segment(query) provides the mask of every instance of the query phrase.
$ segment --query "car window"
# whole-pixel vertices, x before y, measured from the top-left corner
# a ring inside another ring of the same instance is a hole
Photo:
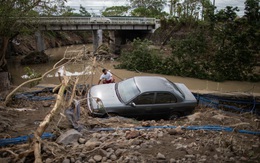
[[[117,90],[118,94],[123,101],[124,102],[126,103],[132,99],[140,93],[140,92],[135,83],[133,78],[129,79],[128,79],[118,83],[117,86],[118,89]]]
[[[136,98],[132,101],[137,105],[149,104],[153,104],[154,102],[154,93],[145,93],[141,95],[140,95]]]
[[[155,104],[172,103],[176,103],[177,101],[176,97],[172,94],[167,92],[159,92],[161,93],[157,93],[156,97]]]
[[[172,83],[171,84],[174,88],[175,92],[182,96],[184,99],[185,97],[183,94],[176,85],[177,84],[175,84],[172,82],[168,80],[170,82],[168,83]]]

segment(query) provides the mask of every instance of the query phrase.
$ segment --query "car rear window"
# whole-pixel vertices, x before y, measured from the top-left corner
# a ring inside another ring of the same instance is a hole
[[[170,84],[171,82],[171,85],[176,93],[180,94],[183,98],[185,98],[184,94],[180,91],[178,87],[172,82],[168,80],[169,82]]]

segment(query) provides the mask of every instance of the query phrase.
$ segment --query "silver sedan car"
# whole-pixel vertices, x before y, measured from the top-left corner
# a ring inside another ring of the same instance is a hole
[[[117,115],[126,117],[137,118],[150,118],[148,119],[161,118],[175,119],[181,116],[191,114],[197,105],[197,101],[194,96],[191,92],[184,84],[178,83],[174,83],[162,77],[150,76],[138,76],[116,83],[106,84],[93,86],[88,93],[88,107],[92,116],[105,117],[109,115]]]

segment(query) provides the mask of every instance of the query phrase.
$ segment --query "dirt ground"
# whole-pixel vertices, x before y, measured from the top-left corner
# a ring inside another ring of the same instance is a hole
[[[68,145],[62,145],[55,142],[56,139],[42,141],[42,158],[45,163],[56,162],[73,163],[94,162],[168,162],[259,162],[260,158],[260,139],[259,135],[242,134],[238,130],[243,130],[260,131],[259,117],[248,113],[241,114],[221,111],[209,108],[205,108],[201,106],[196,109],[193,114],[174,121],[164,120],[147,120],[139,121],[122,117],[98,118],[89,117],[87,113],[86,105],[82,102],[80,123],[86,127],[81,132],[80,138]],[[32,101],[21,99],[13,101],[9,107],[0,107],[0,138],[3,139],[32,134],[45,116],[53,107],[55,100],[41,101]],[[73,128],[64,115],[64,107],[51,123],[46,131],[54,133],[58,137]],[[16,162],[14,153],[20,153],[23,149],[20,144],[7,147],[0,147],[0,162]],[[185,130],[179,126],[205,126],[203,125],[223,126],[234,127],[234,132],[199,130]],[[157,128],[149,130],[135,130],[133,128],[142,126],[163,126],[166,128]],[[22,161],[24,162],[33,162],[34,158],[29,156]],[[116,130],[106,131],[96,131],[101,128],[113,128]],[[176,126],[177,128],[173,129],[166,126]],[[133,129],[125,130],[120,130],[126,127]],[[50,96],[50,94],[42,94],[42,96]]]

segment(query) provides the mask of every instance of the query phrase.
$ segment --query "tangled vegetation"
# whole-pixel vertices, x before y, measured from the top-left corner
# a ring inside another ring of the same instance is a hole
[[[169,56],[163,56],[157,51],[149,49],[150,41],[137,39],[133,41],[133,51],[122,52],[121,63],[118,67],[130,70],[135,70],[165,74],[192,77],[217,81],[232,80],[237,80],[260,81],[260,75],[254,72],[254,69],[257,65],[257,60],[260,54],[260,29],[260,18],[259,5],[255,4],[256,1],[252,0],[247,0],[245,3],[245,16],[239,19],[236,14],[237,8],[229,6],[215,14],[210,11],[207,16],[208,19],[203,21],[197,21],[193,24],[189,34],[185,38],[178,40],[171,39],[170,43],[172,50],[172,54]]]

